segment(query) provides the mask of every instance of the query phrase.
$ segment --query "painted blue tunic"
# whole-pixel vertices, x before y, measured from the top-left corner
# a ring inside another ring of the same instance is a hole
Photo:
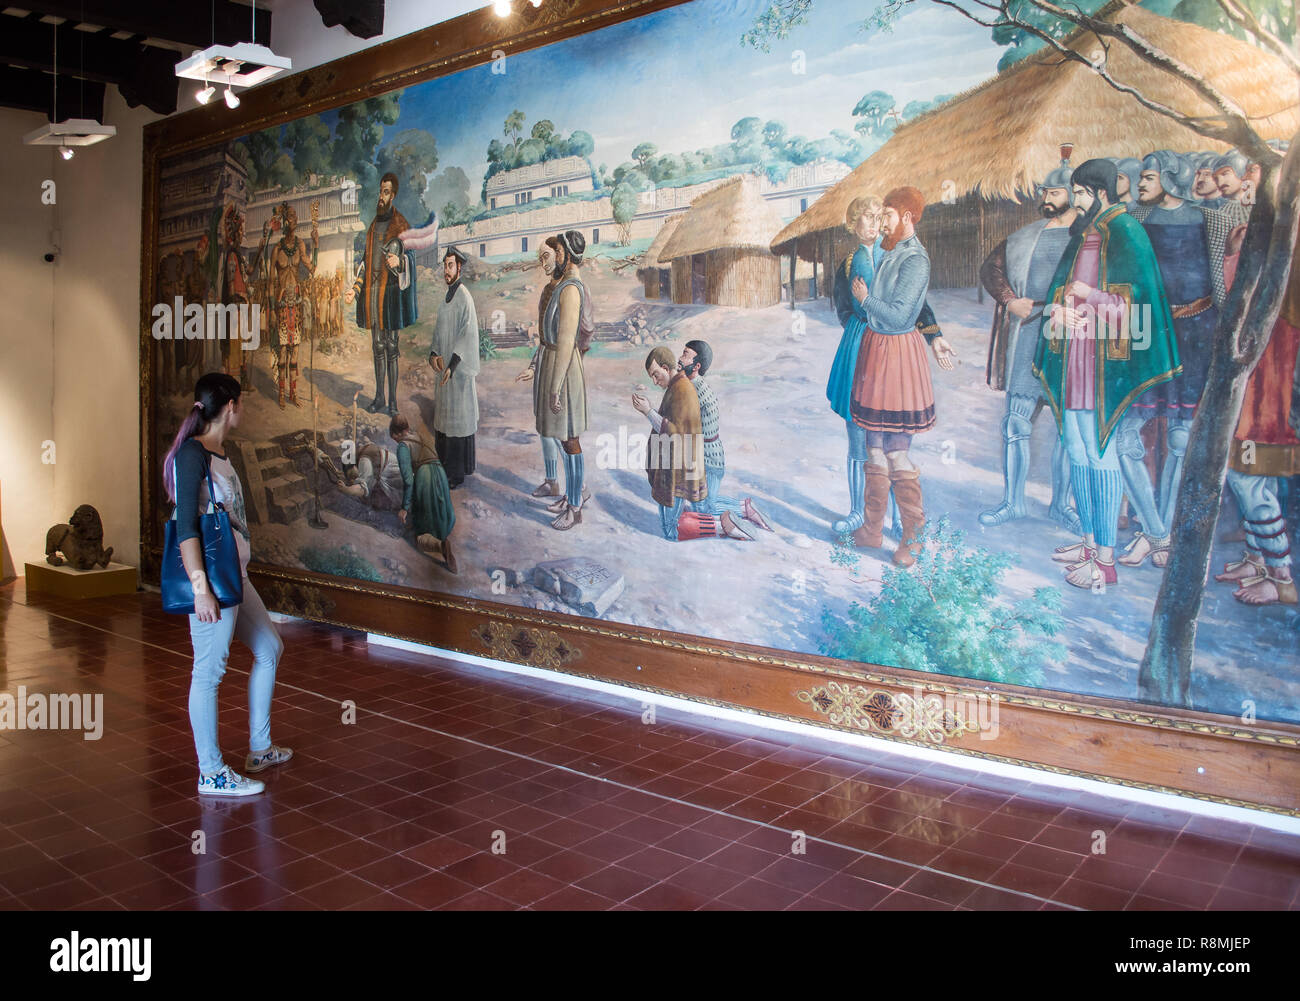
[[[850,398],[854,374],[862,336],[866,328],[866,316],[861,304],[852,297],[851,288],[853,278],[860,276],[870,286],[884,253],[881,247],[881,237],[877,238],[872,246],[861,245],[836,273],[833,289],[833,300],[840,321],[845,327],[832,365],[827,388],[827,397],[834,412],[846,421],[850,420]]]

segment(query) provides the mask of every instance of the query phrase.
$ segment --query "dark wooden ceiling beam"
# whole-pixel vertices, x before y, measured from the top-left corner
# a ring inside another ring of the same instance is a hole
[[[71,22],[82,22],[105,26],[111,31],[125,31],[189,45],[202,49],[214,43],[214,23],[216,45],[249,40],[254,16],[249,6],[225,0],[215,0],[215,4],[198,0],[55,0],[23,0],[18,5],[39,15],[52,15],[65,18]],[[271,12],[258,7],[256,14],[256,41],[268,46],[271,35]]]
[[[51,120],[63,121],[70,118],[87,118],[102,122],[106,87],[104,83],[96,81],[60,80],[57,117],[51,118],[53,80],[51,74],[33,69],[19,69],[0,65],[0,106],[41,113]]]
[[[382,34],[384,28],[385,0],[314,0],[316,8],[320,14],[324,25],[330,27],[341,24],[349,33],[359,38],[368,39]]]
[[[113,40],[106,32],[90,33],[75,30],[70,22],[56,28],[33,18],[10,18],[0,38],[0,62],[36,70],[54,70],[54,34],[58,34],[58,67],[61,90],[67,82],[75,87],[75,77],[117,86],[130,107],[143,104],[159,114],[170,114],[177,109],[177,84],[174,67],[181,57],[173,50],[143,45],[138,42]]]

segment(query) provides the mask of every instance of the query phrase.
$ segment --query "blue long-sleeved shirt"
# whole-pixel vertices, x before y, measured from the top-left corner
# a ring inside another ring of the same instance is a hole
[[[917,237],[913,235],[902,241],[886,254],[878,268],[868,297],[862,306],[868,326],[879,334],[888,335],[906,334],[912,331],[924,305],[930,277],[930,262],[927,253]]]

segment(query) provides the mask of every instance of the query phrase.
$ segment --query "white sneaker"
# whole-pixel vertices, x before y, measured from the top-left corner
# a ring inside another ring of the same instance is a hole
[[[218,772],[207,774],[201,773],[197,788],[199,795],[233,797],[252,796],[264,791],[263,781],[246,778],[236,773],[226,764]]]
[[[293,755],[292,749],[273,745],[267,749],[256,754],[251,753],[246,756],[245,769],[248,773],[256,773],[264,770],[271,766],[281,764],[291,759]]]

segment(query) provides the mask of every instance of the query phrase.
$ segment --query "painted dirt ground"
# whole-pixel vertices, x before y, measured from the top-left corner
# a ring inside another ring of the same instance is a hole
[[[838,616],[877,589],[888,551],[863,551],[856,573],[832,563],[831,521],[846,509],[845,430],[824,399],[825,382],[840,331],[826,299],[801,304],[802,331],[786,304],[756,311],[647,303],[630,269],[615,274],[611,261],[629,250],[600,248],[583,271],[601,323],[640,315],[645,342],[597,342],[586,359],[591,426],[583,438],[590,499],[581,525],[564,534],[549,527],[552,516],[528,494],[542,479],[540,446],[533,424],[530,387],[514,382],[532,351],[519,347],[483,364],[479,392],[478,472],[453,494],[458,518],[453,538],[461,569],[457,577],[416,549],[391,512],[370,511],[319,478],[327,530],[309,528],[310,502],[287,525],[270,520],[253,526],[255,558],[287,567],[364,567],[359,576],[512,604],[572,611],[537,588],[493,586],[492,568],[527,570],[544,560],[587,555],[626,578],[626,590],[603,617],[612,621],[808,653],[821,653],[823,608]],[[1100,596],[1065,586],[1048,553],[1070,537],[1045,517],[1048,495],[1045,467],[1055,431],[1047,412],[1035,423],[1030,519],[984,530],[976,516],[1001,498],[1000,422],[1004,398],[983,384],[990,306],[978,304],[973,290],[932,291],[931,302],[962,363],[951,373],[932,366],[940,425],[913,444],[929,518],[947,513],[971,545],[1017,553],[1020,565],[1005,576],[1007,600],[1024,597],[1040,586],[1061,587],[1068,659],[1045,672],[1043,688],[1132,699],[1161,572],[1151,567],[1121,571],[1119,586]],[[753,531],[754,541],[665,541],[642,468],[602,468],[602,437],[649,430],[629,400],[636,389],[659,401],[642,365],[650,346],[664,342],[676,352],[693,337],[710,341],[716,357],[709,379],[719,397],[728,467],[724,493],[752,498],[777,531]],[[1260,718],[1300,721],[1300,680],[1293,665],[1300,615],[1286,607],[1248,608],[1232,600],[1230,588],[1210,583],[1200,622],[1191,697],[1196,708],[1236,715],[1252,699]],[[351,436],[352,398],[360,390],[360,435],[387,445],[387,419],[363,412],[373,390],[369,337],[349,322],[343,337],[315,354],[320,431],[335,459],[339,439]],[[421,322],[403,332],[403,410],[412,420],[432,414],[425,359],[443,285],[431,272],[421,276]],[[279,411],[272,392],[266,348],[256,353],[256,392],[248,395],[240,434],[259,446],[311,427],[311,405]],[[511,322],[535,319],[539,270],[489,272],[470,284],[482,319],[500,308]],[[1238,557],[1239,543],[1219,543],[1215,563]],[[304,382],[311,378],[306,344],[301,355]],[[166,401],[177,420],[184,401]]]

